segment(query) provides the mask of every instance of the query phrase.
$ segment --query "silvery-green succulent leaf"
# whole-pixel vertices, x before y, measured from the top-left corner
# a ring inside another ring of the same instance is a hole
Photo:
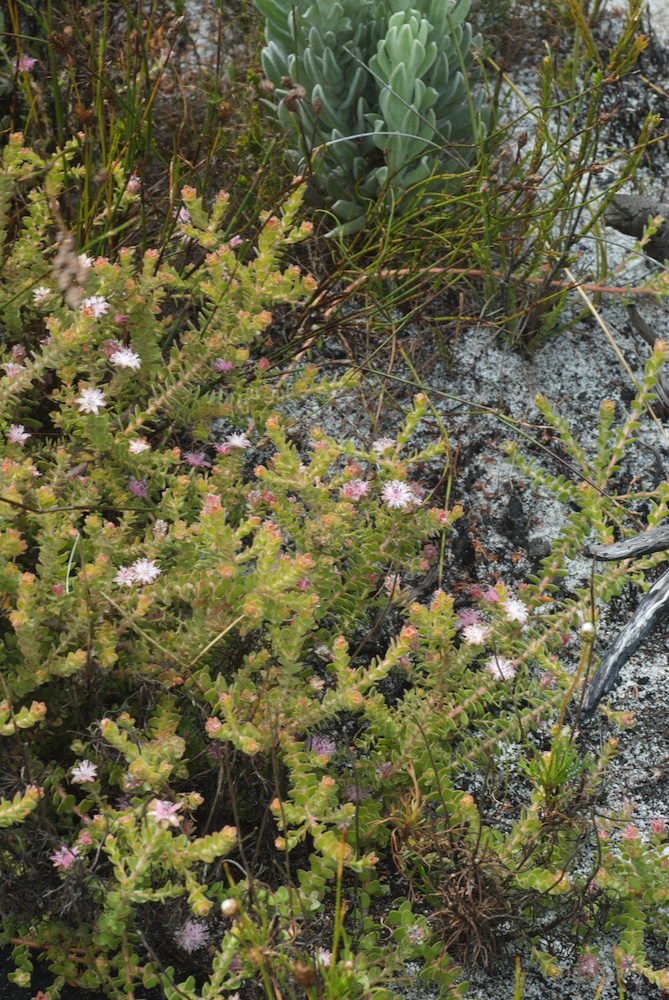
[[[311,190],[316,186],[346,227],[358,226],[370,203],[380,198],[389,210],[400,211],[418,197],[409,189],[421,182],[429,182],[421,197],[429,199],[430,176],[454,167],[452,143],[458,144],[458,161],[463,165],[467,147],[473,148],[485,123],[481,94],[471,94],[462,73],[463,65],[473,84],[477,79],[471,56],[472,34],[466,19],[470,0],[408,0],[354,0],[255,0],[266,19],[266,46],[262,55],[264,71],[275,85],[274,101],[278,119],[291,136],[291,157],[301,170],[309,163],[313,170]],[[281,86],[281,78],[286,76],[306,89],[305,97],[283,104],[288,88]],[[379,166],[379,150],[386,160]]]

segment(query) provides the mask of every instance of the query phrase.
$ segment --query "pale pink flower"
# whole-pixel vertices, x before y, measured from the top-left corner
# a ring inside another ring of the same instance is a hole
[[[229,448],[245,449],[251,447],[252,443],[245,433],[237,433],[226,436],[225,443]]]
[[[211,463],[206,458],[205,454],[202,452],[192,452],[188,451],[183,453],[182,460],[193,467],[211,467]]]
[[[85,759],[71,769],[71,779],[73,783],[94,783],[97,773],[97,766],[86,759]]]
[[[23,447],[25,442],[31,435],[30,433],[25,431],[24,425],[18,424],[10,424],[9,430],[6,435],[9,443],[17,444],[21,447]]]
[[[320,947],[316,951],[316,963],[324,968],[328,968],[331,966],[332,954],[330,950]]]
[[[174,216],[178,224],[182,225],[191,223],[191,216],[189,212],[185,206],[181,206],[178,211],[174,209]]]
[[[129,492],[134,496],[140,498],[148,498],[146,479],[139,480],[134,477],[130,477],[127,484]]]
[[[230,361],[226,360],[222,358],[217,358],[214,362],[213,366],[216,371],[222,373],[226,373],[234,369],[234,364]]]
[[[153,799],[150,804],[151,808],[147,811],[147,815],[155,820],[156,823],[166,823],[167,825],[178,826],[181,819],[176,815],[182,806],[182,803],[173,803],[166,800]]]
[[[175,933],[174,937],[178,945],[189,954],[201,948],[208,943],[209,933],[207,925],[204,921],[193,919],[187,919],[179,931]]]
[[[103,296],[96,295],[84,299],[81,305],[81,311],[86,315],[91,315],[96,319],[108,312],[109,308],[109,303]]]
[[[328,736],[321,734],[316,734],[307,738],[305,742],[305,748],[312,751],[319,756],[324,756],[328,758],[332,756],[336,750],[336,746],[333,740]]]
[[[595,955],[590,952],[585,952],[579,956],[575,970],[577,975],[591,979],[597,978],[603,971],[602,967]]]
[[[508,620],[514,622],[514,621],[524,625],[528,619],[528,607],[521,601],[512,597],[509,597],[501,603]]]
[[[389,509],[399,509],[407,506],[413,502],[414,496],[409,486],[405,483],[399,480],[393,480],[384,484],[382,491],[382,495]]]
[[[14,378],[18,376],[26,370],[25,366],[12,362],[7,362],[1,366],[5,371],[7,378]]]
[[[385,437],[383,437],[376,440],[372,446],[372,450],[378,455],[382,455],[391,448],[396,448],[396,440]]]
[[[243,241],[239,235],[236,235],[231,238],[229,242],[229,246],[234,249],[241,245]]]
[[[635,840],[639,838],[639,834],[636,828],[633,825],[629,824],[625,826],[622,832],[622,838],[628,840]]]
[[[83,413],[92,413],[98,415],[100,407],[106,407],[107,403],[103,392],[96,388],[84,388],[76,401],[79,405],[79,411]]]
[[[140,454],[147,450],[150,450],[150,444],[143,438],[137,438],[139,439],[134,439],[129,442],[129,452],[136,455]]]
[[[78,262],[82,268],[90,268],[93,263],[93,259],[85,253],[80,253],[77,257]]]
[[[358,500],[367,494],[370,486],[369,482],[358,479],[353,479],[340,487],[340,492],[343,499],[354,501]]]
[[[456,618],[456,626],[463,629],[463,628],[480,620],[480,612],[473,608],[465,608],[459,612]]]
[[[93,843],[91,835],[85,830],[80,834],[79,839],[80,844],[85,846],[89,846]]]
[[[141,189],[141,181],[139,177],[133,174],[130,176],[126,185],[126,190],[129,194],[134,195],[138,193]]]
[[[29,72],[37,62],[37,59],[23,54],[14,60],[13,66],[15,71]]]
[[[75,846],[72,848],[63,845],[49,857],[55,866],[64,870],[70,867],[75,861],[79,854],[79,848]]]
[[[484,645],[490,636],[491,631],[489,627],[480,622],[473,622],[463,628],[463,638],[468,645]]]
[[[132,586],[135,582],[135,575],[134,570],[130,567],[120,566],[114,580],[115,583],[120,586]]]
[[[484,602],[490,604],[495,603],[499,603],[501,597],[495,587],[489,587],[483,596],[482,594]]]
[[[140,356],[130,348],[123,347],[111,354],[110,359],[111,363],[122,368],[126,368],[139,369],[141,362]]]
[[[46,286],[37,286],[32,293],[35,305],[40,305],[47,301],[51,294],[51,290]]]
[[[135,581],[142,584],[152,584],[157,578],[160,575],[161,571],[156,562],[145,558],[142,558],[135,561],[130,568],[133,572]]]
[[[515,675],[516,671],[515,667],[512,661],[502,656],[492,656],[486,664],[486,670],[497,680],[507,681],[512,679]]]
[[[118,325],[123,325],[128,321],[129,317],[127,314],[118,313],[114,315],[114,323]]]

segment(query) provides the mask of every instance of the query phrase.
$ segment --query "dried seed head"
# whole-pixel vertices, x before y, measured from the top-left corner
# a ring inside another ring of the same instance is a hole
[[[54,49],[62,54],[67,54],[69,50],[68,38],[62,33],[55,31],[51,31],[47,37],[48,42]]]
[[[523,131],[518,135],[517,140],[517,146],[519,150],[523,148],[527,143],[528,139],[528,135],[527,131]]]
[[[184,26],[186,22],[186,18],[184,14],[175,19],[166,32],[166,39],[169,44],[173,44],[177,36]]]
[[[92,116],[92,112],[80,103],[76,103],[74,112],[77,122],[80,127],[85,126],[90,122]]]
[[[273,82],[267,78],[263,78],[258,85],[260,90],[265,93],[270,94],[274,92],[275,86]]]
[[[316,983],[316,977],[313,968],[302,960],[296,960],[293,965],[293,973],[297,982],[305,988],[310,988]]]
[[[288,91],[288,92],[283,99],[283,103],[290,112],[295,112],[297,109],[297,102],[305,98],[306,96],[306,91],[304,87],[298,84]]]
[[[285,88],[293,88],[293,83],[290,76],[282,76],[280,80],[280,85]]]
[[[322,103],[321,98],[315,97],[312,104],[315,116],[318,117],[322,109]]]
[[[80,305],[84,291],[83,286],[88,277],[89,269],[88,263],[84,263],[77,254],[74,238],[71,234],[65,231],[60,231],[57,238],[59,246],[53,265],[53,275],[64,297],[65,301],[70,308],[75,309]]]

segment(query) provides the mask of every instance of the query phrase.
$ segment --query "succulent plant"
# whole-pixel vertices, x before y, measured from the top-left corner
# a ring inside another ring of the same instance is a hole
[[[290,154],[298,170],[311,170],[311,191],[342,221],[339,230],[354,231],[362,225],[369,202],[383,198],[388,207],[401,201],[400,209],[413,200],[405,193],[419,184],[422,198],[431,174],[457,171],[477,143],[485,116],[481,113],[482,94],[471,92],[476,76],[471,55],[472,31],[466,20],[470,0],[410,0],[411,6],[396,0],[254,0],[266,20],[266,44],[262,56],[264,72],[275,87],[274,104],[280,122],[297,143]]]

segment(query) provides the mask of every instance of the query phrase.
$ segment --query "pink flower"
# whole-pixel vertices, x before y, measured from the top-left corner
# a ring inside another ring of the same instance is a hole
[[[230,361],[226,360],[222,358],[217,358],[215,361],[213,366],[216,371],[222,373],[226,373],[234,369],[234,364]]]
[[[79,405],[79,412],[86,413],[93,413],[97,415],[99,412],[99,408],[107,406],[104,394],[101,390],[94,388],[84,388],[76,401]]]
[[[332,954],[330,950],[320,947],[316,951],[316,963],[324,968],[328,968],[331,966]]]
[[[629,824],[622,830],[622,835],[623,839],[630,840],[635,840],[639,838],[639,834],[636,828],[633,825]]]
[[[208,943],[209,933],[207,925],[204,921],[192,919],[188,919],[174,936],[175,940],[180,947],[189,954],[201,948]]]
[[[528,619],[528,610],[526,605],[521,601],[512,597],[510,597],[501,603],[508,620],[518,622],[524,625]]]
[[[124,368],[139,369],[141,364],[140,356],[130,348],[123,347],[113,352],[109,360],[115,365]]]
[[[147,815],[155,820],[156,823],[166,823],[167,825],[178,826],[180,818],[176,815],[182,806],[182,803],[173,803],[165,800],[153,799],[150,804],[151,808],[147,811]]]
[[[261,357],[258,362],[258,366],[261,371],[265,371],[269,368],[270,364],[269,360],[265,357]]]
[[[367,494],[370,486],[369,482],[358,479],[352,479],[340,488],[340,492],[343,499],[354,501],[358,500]]]
[[[395,448],[396,444],[395,440],[385,437],[383,437],[376,440],[372,446],[372,450],[378,455],[382,455],[391,448]]]
[[[78,838],[81,845],[89,846],[93,843],[92,838],[90,834],[84,829]]]
[[[482,594],[484,602],[490,604],[497,603],[501,600],[498,591],[493,587],[489,587],[483,596]]]
[[[484,645],[490,636],[491,631],[490,627],[478,622],[473,622],[463,628],[463,638],[468,645]]]
[[[29,72],[37,62],[35,58],[23,54],[14,60],[13,66],[15,71]]]
[[[15,378],[25,371],[25,366],[12,362],[7,362],[1,366],[5,371],[7,378]]]
[[[593,979],[599,976],[603,970],[601,965],[594,954],[590,952],[584,952],[579,958],[576,964],[576,974],[586,978]]]
[[[182,225],[191,223],[191,216],[189,212],[185,206],[181,206],[179,210],[174,210],[173,214],[178,224]]]
[[[136,455],[142,453],[147,450],[150,450],[150,445],[143,437],[129,441],[129,452]]]
[[[86,315],[91,315],[96,319],[108,312],[109,308],[109,304],[103,296],[96,295],[84,299],[81,305],[81,311]]]
[[[120,586],[132,586],[135,582],[135,575],[133,569],[130,567],[121,566],[118,571],[114,579],[115,583]]]
[[[25,442],[31,435],[30,433],[25,431],[24,425],[18,424],[11,424],[6,436],[9,443],[17,444],[21,447],[23,447]]]
[[[73,783],[94,783],[97,773],[97,766],[84,758],[79,764],[72,768],[71,775],[71,779]]]
[[[407,484],[398,480],[393,480],[384,484],[382,491],[382,495],[389,509],[398,509],[406,507],[414,501],[414,494]]]
[[[652,818],[650,821],[651,830],[653,834],[657,836],[661,836],[664,834],[665,826],[665,822],[664,818]]]
[[[161,571],[156,562],[145,558],[142,558],[135,561],[130,568],[134,574],[135,581],[142,584],[152,584],[157,578],[160,575]]]
[[[298,588],[303,591],[307,589],[310,585],[309,581],[306,577],[302,577],[298,582]]]
[[[515,675],[516,671],[515,667],[512,661],[507,658],[500,656],[493,656],[486,662],[486,670],[497,680],[507,681],[512,679]]]
[[[103,344],[103,348],[108,359],[110,358],[112,354],[123,349],[123,344],[116,340],[112,339],[106,339]]]
[[[61,848],[49,856],[55,866],[64,870],[70,867],[78,857],[79,853],[79,848],[75,846],[71,849],[62,844]]]
[[[211,463],[206,458],[204,452],[192,452],[188,451],[183,453],[182,460],[193,467],[211,467]]]
[[[456,626],[462,629],[467,626],[479,621],[481,616],[478,610],[471,608],[464,608],[458,614],[456,620]]]
[[[231,238],[229,242],[229,246],[234,249],[241,245],[243,241],[239,235],[236,235]]]
[[[146,480],[144,479],[139,480],[134,477],[130,477],[127,484],[129,492],[134,496],[140,498],[147,498],[147,487]]]
[[[328,736],[320,734],[316,734],[307,738],[305,742],[305,748],[313,752],[319,756],[324,756],[328,758],[334,754],[336,746],[333,740]]]
[[[117,325],[122,325],[128,322],[129,316],[125,314],[118,313],[114,315],[114,323]]]

